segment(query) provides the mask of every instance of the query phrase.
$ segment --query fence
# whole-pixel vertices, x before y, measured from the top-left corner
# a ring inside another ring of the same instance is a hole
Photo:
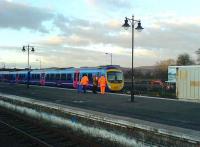
[[[175,86],[163,85],[159,85],[151,84],[147,82],[148,83],[134,83],[134,93],[137,95],[151,96],[160,97],[172,98],[176,98],[176,88]],[[124,89],[123,87],[122,93],[130,94],[131,88],[131,82],[125,82]]]

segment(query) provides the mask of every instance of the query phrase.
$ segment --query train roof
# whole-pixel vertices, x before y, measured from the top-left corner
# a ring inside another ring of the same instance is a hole
[[[100,65],[102,66],[92,67],[84,67],[76,68],[72,67],[62,68],[54,68],[38,69],[34,69],[30,70],[32,74],[33,73],[49,72],[53,73],[56,72],[60,72],[60,73],[68,71],[71,72],[69,71],[80,70],[103,70],[116,69],[120,69],[120,66],[118,65]],[[23,70],[9,71],[0,71],[1,74],[14,73],[25,73],[29,71],[26,69],[21,69]]]
[[[9,74],[11,72],[7,71],[0,71],[1,74]]]
[[[118,65],[99,65],[101,66],[93,67],[80,67],[80,69],[120,69],[120,66]]]

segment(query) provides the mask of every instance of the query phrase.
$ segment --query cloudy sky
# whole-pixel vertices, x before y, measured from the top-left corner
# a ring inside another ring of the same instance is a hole
[[[112,53],[113,59],[113,63],[125,67],[131,67],[131,29],[125,30],[121,27],[124,22],[125,17],[131,18],[133,14],[136,20],[140,20],[144,29],[142,32],[135,31],[134,66],[146,66],[153,65],[158,61],[171,58],[175,60],[180,53],[188,53],[195,59],[195,52],[200,46],[200,0],[194,0],[187,1],[179,0],[76,0],[72,1],[64,0],[0,0],[0,68],[5,65],[7,67],[12,67],[23,68],[27,66],[27,52],[21,51],[23,45],[30,45],[35,47],[35,52],[30,54],[30,63],[33,68],[39,68],[39,61],[40,59],[43,67],[67,67],[94,66],[110,64],[111,55],[105,53]]]

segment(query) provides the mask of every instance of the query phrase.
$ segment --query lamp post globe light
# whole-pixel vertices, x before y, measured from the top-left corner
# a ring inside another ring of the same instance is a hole
[[[112,64],[112,53],[105,53],[106,55],[110,55],[111,59],[111,66]]]
[[[131,72],[132,70],[131,75],[131,102],[134,102],[134,72],[133,68],[134,54],[134,29],[135,29],[138,31],[142,31],[144,29],[141,25],[141,21],[140,20],[136,20],[135,21],[134,16],[133,14],[132,18],[129,18],[125,17],[124,24],[123,23],[122,27],[127,30],[129,27],[132,27],[132,68]],[[135,23],[137,23],[137,27],[135,28]],[[129,21],[131,24],[132,25],[129,25]]]
[[[27,49],[28,55],[28,67],[27,65],[28,70],[27,81],[27,88],[29,88],[30,75],[30,71],[29,58],[29,53],[31,48],[31,52],[34,52],[35,51],[34,46],[26,45],[28,46],[23,46],[22,50],[24,53]]]

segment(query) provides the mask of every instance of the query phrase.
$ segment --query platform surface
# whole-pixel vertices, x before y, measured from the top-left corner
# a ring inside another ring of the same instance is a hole
[[[31,86],[28,90],[25,85],[18,85],[14,84],[0,83],[0,92],[15,95],[26,97],[43,101],[47,101],[59,104],[71,106],[105,113],[112,114],[125,117],[133,118],[157,123],[162,124],[184,128],[189,129],[200,131],[200,103],[179,101],[176,100],[145,97],[135,96],[135,102],[130,102],[130,95],[111,94],[107,93],[104,95],[98,94],[94,94],[90,92],[85,94],[81,93],[77,93],[77,90],[71,89],[64,89],[49,87]]]

